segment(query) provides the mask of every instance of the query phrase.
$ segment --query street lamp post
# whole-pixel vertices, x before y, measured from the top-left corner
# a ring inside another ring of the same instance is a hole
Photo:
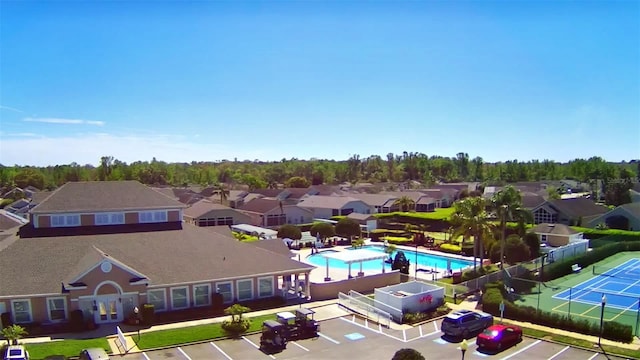
[[[606,295],[603,294],[601,300],[600,329],[598,342],[598,346],[601,347],[601,339],[603,334],[604,318],[604,312],[607,300]]]
[[[416,241],[415,246],[415,260],[414,269],[415,267],[414,274],[414,280],[418,281],[417,280],[418,264],[418,245]],[[414,240],[415,242],[415,238],[414,236]]]
[[[139,342],[140,338],[140,322],[139,309],[136,305],[133,310],[135,315],[137,328],[137,339]]]
[[[464,360],[465,356],[465,354],[468,348],[468,343],[467,345],[466,339],[463,339],[462,344],[461,342],[460,348],[462,356],[462,360]]]

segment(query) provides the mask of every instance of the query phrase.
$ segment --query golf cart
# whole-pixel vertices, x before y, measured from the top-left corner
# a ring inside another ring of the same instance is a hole
[[[276,315],[278,322],[286,326],[289,339],[303,339],[312,337],[316,337],[319,330],[319,323],[313,319],[315,311],[305,308],[300,308],[295,310],[295,314],[288,312],[281,312]]]
[[[287,327],[279,322],[272,320],[267,320],[263,322],[262,333],[260,339],[260,350],[261,350],[267,353],[275,352],[284,350],[288,341],[287,336]]]

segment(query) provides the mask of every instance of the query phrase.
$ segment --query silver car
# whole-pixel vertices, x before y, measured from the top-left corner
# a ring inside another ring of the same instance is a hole
[[[103,348],[88,348],[90,349],[85,349],[80,352],[79,356],[79,360],[109,360],[109,356]]]
[[[469,335],[478,333],[482,331],[493,324],[493,315],[484,312],[468,310],[459,310],[449,314],[443,319],[442,326],[442,330],[445,335],[453,337],[462,337],[466,339],[469,338]]]

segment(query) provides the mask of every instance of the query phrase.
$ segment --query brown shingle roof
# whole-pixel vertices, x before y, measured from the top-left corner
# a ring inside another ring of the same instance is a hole
[[[185,224],[183,229],[151,232],[19,239],[0,252],[0,262],[2,266],[0,273],[0,296],[60,293],[61,289],[60,283],[97,258],[89,254],[94,246],[115,259],[149,277],[151,285],[174,284],[284,272],[305,271],[314,267],[247,243],[239,242],[232,237],[229,229],[219,230],[212,227],[203,228]]]
[[[570,199],[560,199],[550,200],[549,202],[551,206],[556,208],[561,212],[574,219],[590,216],[603,214],[607,212],[608,208],[604,206],[596,204],[592,200],[585,198],[574,198]]]
[[[370,206],[391,206],[394,200],[398,198],[398,196],[391,194],[349,194],[350,197],[361,200]]]
[[[252,212],[263,214],[268,212],[280,206],[280,202],[274,199],[256,198],[240,206],[239,209],[240,210]]]
[[[106,211],[145,209],[184,208],[183,204],[136,181],[96,181],[92,182],[68,182],[56,190],[52,194],[31,210],[34,213],[79,212]]]
[[[0,231],[16,228],[17,227],[25,224],[29,221],[20,216],[12,214],[4,210],[0,210]]]
[[[251,191],[251,193],[258,194],[259,194],[265,197],[271,197],[273,198],[278,196],[284,190],[280,189],[256,189]]]
[[[542,223],[532,228],[531,231],[535,233],[545,234],[564,235],[572,235],[580,233],[572,229],[568,226],[563,224],[554,224]]]
[[[331,196],[313,195],[315,196],[310,196],[302,200],[298,205],[299,207],[310,208],[340,209],[350,202],[355,201],[362,201],[352,197],[342,196]]]
[[[216,203],[206,200],[200,200],[189,207],[183,211],[184,217],[197,218],[213,210],[233,210],[232,208]]]
[[[290,258],[292,258],[294,254],[292,253],[282,239],[267,239],[265,240],[255,241],[247,243],[258,247],[275,253]]]

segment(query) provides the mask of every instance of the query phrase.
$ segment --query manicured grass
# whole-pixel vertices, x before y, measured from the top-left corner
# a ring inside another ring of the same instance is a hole
[[[156,348],[210,340],[227,336],[227,334],[222,328],[220,323],[214,323],[182,328],[163,330],[146,333],[142,333],[140,339],[137,344],[140,349],[143,350]],[[251,325],[247,332],[253,332],[261,330],[263,321],[269,319],[275,319],[275,314],[270,314],[251,318]]]
[[[385,218],[394,216],[405,217],[409,217],[421,219],[440,220],[447,220],[456,210],[452,207],[448,208],[439,208],[432,212],[397,212],[389,213],[373,214],[377,218]]]
[[[43,343],[25,344],[27,350],[30,354],[30,358],[33,360],[40,360],[52,355],[63,355],[67,357],[74,356],[78,356],[81,350],[88,348],[95,347],[104,348],[107,352],[111,352],[109,345],[106,338],[96,338],[94,339],[81,339],[83,340],[74,339],[55,341]]]
[[[522,327],[524,334],[531,337],[555,341],[563,344],[592,349],[594,345],[591,341],[555,334],[541,330],[526,328]],[[627,357],[640,358],[640,350],[635,350],[613,346],[607,345],[602,345],[603,349],[609,354],[621,355]]]

